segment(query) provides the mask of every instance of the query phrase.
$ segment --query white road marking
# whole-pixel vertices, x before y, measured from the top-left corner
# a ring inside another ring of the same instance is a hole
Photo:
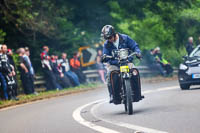
[[[97,125],[91,122],[84,120],[81,116],[81,110],[85,108],[86,107],[91,105],[105,100],[105,99],[101,100],[100,100],[92,102],[88,104],[82,106],[76,109],[73,113],[73,118],[78,122],[83,125],[99,132],[104,133],[120,133],[120,132],[113,130],[100,126]]]
[[[96,108],[102,104],[103,104],[105,103],[105,99],[100,99],[102,100],[95,101],[84,105],[76,109],[73,113],[73,117],[76,121],[85,126],[102,133],[118,133],[120,132],[110,129],[101,126],[95,125],[95,124],[85,120],[86,119],[83,119],[81,115],[81,111],[85,108],[93,104],[97,104],[92,108],[91,110],[92,114],[97,118],[109,123],[119,126],[131,129],[138,131],[149,133],[168,133],[166,132],[144,127],[131,124],[127,123],[113,121],[109,120],[104,120],[106,119],[99,118],[93,113],[95,108]],[[160,88],[159,89],[144,91],[143,94],[147,94],[155,92],[171,90],[179,88],[179,86],[174,86],[170,87]],[[102,103],[100,104],[98,104],[96,103]]]
[[[103,104],[107,103],[109,101],[105,101],[99,104],[94,105],[91,110],[92,115],[96,118],[108,123],[110,123],[118,126],[123,127],[130,129],[131,129],[142,132],[147,133],[168,133],[164,131],[161,131],[154,129],[144,127],[140,126],[127,123],[115,121],[101,118],[96,115],[95,115],[94,111],[95,113],[94,109],[95,110],[100,106]]]

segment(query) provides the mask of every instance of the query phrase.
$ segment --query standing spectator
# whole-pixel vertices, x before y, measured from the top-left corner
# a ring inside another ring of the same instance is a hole
[[[52,67],[52,63],[50,59],[50,56],[48,54],[49,50],[48,46],[44,46],[43,48],[43,52],[39,55],[41,55],[41,61],[44,74],[45,80],[46,78],[46,86],[47,90],[57,89],[58,90],[62,88],[60,86],[57,82],[56,84],[56,78],[53,72]]]
[[[15,73],[16,73],[17,68],[16,67],[15,63],[13,59],[13,53],[11,49],[8,49],[7,55],[9,62],[14,68]],[[18,88],[17,75],[15,74],[14,76],[15,84],[13,89],[14,89],[15,96],[19,95],[18,94],[17,90]]]
[[[187,53],[188,53],[188,55],[191,53],[194,48],[193,43],[193,37],[189,37],[188,39],[188,43],[185,45]]]
[[[28,47],[25,47],[25,54],[23,56],[24,60],[26,61],[28,65],[28,69],[30,77],[30,82],[31,84],[30,85],[32,90],[32,94],[33,93],[37,95],[39,94],[36,92],[35,93],[34,80],[35,75],[34,71],[31,61],[29,57],[30,57],[30,52]]]
[[[70,71],[70,67],[69,62],[67,58],[67,54],[66,53],[62,53],[62,58],[60,62],[61,62],[62,71],[65,75],[66,76],[70,78],[73,82],[75,86],[79,86],[80,84],[78,77],[74,72]]]
[[[6,80],[7,86],[8,98],[14,100],[18,100],[20,99],[16,98],[14,90],[15,82],[14,78],[15,74],[14,68],[9,62],[7,54],[7,45],[3,44],[2,47],[1,51],[2,50],[1,60],[2,72]]]
[[[26,61],[24,57],[25,53],[25,49],[23,48],[19,48],[17,51],[17,52],[19,55],[19,66],[20,76],[22,83],[22,85],[24,89],[24,93],[26,94],[30,94],[34,93],[34,89],[33,88],[31,76],[30,74],[28,62]]]
[[[98,50],[98,55],[96,59],[96,66],[98,70],[98,72],[100,76],[103,83],[106,84],[105,78],[104,74],[105,76],[105,69],[103,63],[101,63],[101,61],[102,51],[100,50]]]
[[[80,53],[79,52],[75,52],[73,55],[73,58],[70,59],[70,65],[72,69],[73,72],[78,76],[79,80],[81,83],[85,83],[86,81],[86,77],[83,73],[81,69],[81,67],[79,59]]]
[[[3,74],[2,61],[1,59],[0,62],[0,77],[1,87],[0,88],[4,90],[0,90],[1,96],[3,99],[8,100],[7,85],[6,80]],[[2,56],[2,45],[0,45],[0,60]]]

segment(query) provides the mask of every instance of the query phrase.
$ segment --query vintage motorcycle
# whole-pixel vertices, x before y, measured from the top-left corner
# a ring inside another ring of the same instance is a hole
[[[143,99],[144,97],[145,96],[141,96],[141,88],[139,88],[140,93],[135,91],[139,89],[135,87],[141,87],[140,82],[139,71],[135,68],[129,68],[129,63],[130,63],[128,59],[130,57],[139,54],[135,52],[132,52],[132,53],[127,49],[120,49],[113,52],[113,56],[103,55],[103,61],[110,59],[116,59],[118,60],[120,69],[117,71],[116,72],[119,77],[119,83],[117,80],[117,87],[120,89],[116,90],[113,90],[113,93],[118,93],[116,97],[114,94],[114,100],[117,102],[114,102],[114,104],[124,104],[125,110],[129,115],[133,114],[133,102],[137,102]],[[133,81],[135,77],[137,77],[136,80],[137,78],[136,84],[133,84]],[[135,99],[138,94],[140,95],[139,98]],[[115,99],[119,99],[117,100],[116,101]],[[114,84],[116,84],[115,82]]]

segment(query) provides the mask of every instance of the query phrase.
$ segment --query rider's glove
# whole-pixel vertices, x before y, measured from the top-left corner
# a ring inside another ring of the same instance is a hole
[[[132,57],[128,57],[128,61],[131,62],[133,61],[133,57],[131,56]]]
[[[141,53],[137,53],[136,56],[138,59],[141,59],[142,57]]]
[[[101,55],[101,61],[102,63],[106,62],[106,56],[105,53],[102,57]]]

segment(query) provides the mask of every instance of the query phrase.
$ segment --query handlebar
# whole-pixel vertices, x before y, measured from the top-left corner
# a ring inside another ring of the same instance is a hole
[[[106,58],[111,58],[109,59],[115,58],[115,57],[108,55],[105,54],[101,57]],[[135,55],[139,55],[138,54],[137,52],[134,52],[132,53],[128,56],[126,57],[128,58]]]
[[[128,57],[130,57],[134,55],[138,55],[138,53],[136,52],[131,53]]]
[[[106,59],[116,59],[120,61],[121,59],[119,57],[115,57],[108,55],[104,54],[102,57],[102,62],[106,62]],[[127,59],[132,56],[136,55],[136,56],[140,61],[142,57],[141,58],[141,54],[140,56],[138,52],[133,52],[129,55],[128,55],[126,59]]]

